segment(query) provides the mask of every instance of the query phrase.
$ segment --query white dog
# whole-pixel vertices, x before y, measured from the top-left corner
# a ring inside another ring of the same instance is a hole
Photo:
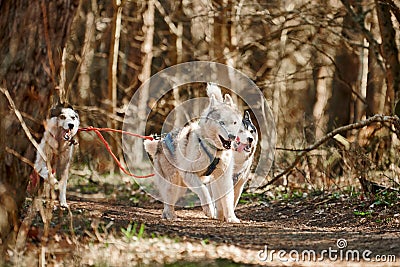
[[[204,211],[209,217],[216,218],[214,203],[216,203],[218,213],[217,218],[229,222],[239,222],[234,212],[233,171],[233,151],[230,144],[235,140],[241,124],[241,116],[230,96],[226,94],[223,101],[217,100],[215,95],[211,93],[209,105],[203,113],[198,121],[192,122],[187,126],[169,133],[161,140],[144,141],[146,151],[152,156],[156,173],[155,182],[164,203],[163,218],[172,219],[176,217],[174,207],[177,201],[185,192],[187,187],[198,195]],[[206,176],[211,178],[209,185],[212,191],[213,200],[209,191],[203,180]]]
[[[39,176],[48,181],[50,177],[52,184],[59,183],[59,199],[61,207],[68,207],[66,200],[66,191],[69,167],[74,147],[77,143],[73,138],[78,131],[79,123],[79,117],[76,111],[73,110],[71,106],[65,106],[57,105],[51,112],[50,118],[46,120],[44,134],[41,140],[40,147],[47,158],[47,162],[43,158],[38,151],[34,165],[36,171]],[[49,167],[51,168],[51,172],[49,171]]]

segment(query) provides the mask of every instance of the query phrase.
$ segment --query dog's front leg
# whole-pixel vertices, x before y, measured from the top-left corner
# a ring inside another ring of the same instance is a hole
[[[224,220],[224,216],[223,209],[224,211],[220,197],[219,199],[214,199],[214,202],[216,206],[216,218],[219,220],[223,221]]]
[[[60,206],[66,208],[68,208],[68,205],[66,199],[66,194],[68,175],[68,169],[65,169],[61,175],[61,180],[60,180],[58,185],[59,187],[59,198]]]
[[[214,181],[212,183],[212,189],[214,198],[216,202],[217,210],[217,218],[221,220],[225,220],[228,222],[239,223],[240,221],[236,216],[234,212],[234,198],[233,183],[229,170],[225,173]]]
[[[48,179],[49,175],[49,171],[48,170],[46,161],[44,160],[40,154],[40,153],[37,152],[34,166],[35,170],[39,175],[41,177],[44,179]],[[43,151],[41,152],[46,153],[45,149],[44,151],[45,145],[45,141],[44,138],[43,138],[40,144],[40,147]]]
[[[236,184],[234,186],[234,207],[236,208],[237,204],[238,205],[240,197],[243,191],[245,185],[248,179],[247,179],[244,177],[240,177]]]
[[[58,185],[59,187],[59,196],[60,206],[68,209],[68,205],[66,199],[66,195],[67,183],[69,175],[69,172],[70,160],[72,156],[72,151],[73,147],[71,147],[70,150],[61,157],[60,158],[59,164],[57,166],[57,176],[61,178]]]
[[[248,164],[239,175],[238,181],[234,185],[234,208],[235,206],[235,209],[239,202],[239,200],[243,191],[244,187],[248,181],[249,179],[250,171],[250,167]],[[252,162],[252,157],[251,160],[248,162]]]
[[[45,131],[41,141],[40,145],[39,145],[42,150],[42,151],[47,157],[47,161],[51,161],[53,156],[53,152],[58,150],[59,145],[57,141],[49,131],[48,129],[47,131]],[[52,179],[50,183],[55,183],[53,174],[49,172],[48,166],[48,162],[46,162],[43,157],[42,159],[41,153],[37,152],[34,166],[36,171],[39,175],[41,177],[46,180],[50,178]]]
[[[199,198],[204,212],[207,216],[211,218],[215,218],[215,210],[213,202],[211,198],[209,190],[207,188],[202,182],[196,174],[190,173],[184,173],[183,178],[184,182],[189,189],[198,195]]]
[[[223,214],[223,210],[221,204],[221,202],[215,197],[217,193],[213,193],[214,188],[213,190],[212,182],[206,179],[207,182],[206,185],[211,197],[213,203],[215,214],[215,218],[219,220],[223,220],[224,219]],[[214,179],[213,176],[210,176],[211,178]]]

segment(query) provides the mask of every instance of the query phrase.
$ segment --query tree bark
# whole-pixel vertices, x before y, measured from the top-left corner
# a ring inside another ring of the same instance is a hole
[[[383,112],[382,108],[384,100],[384,93],[382,89],[384,81],[384,74],[382,69],[378,62],[376,55],[376,46],[370,43],[368,49],[369,49],[368,58],[368,69],[366,91],[366,99],[367,103],[366,112],[366,116],[370,117],[376,114],[380,114]],[[371,32],[375,31],[376,26],[375,19],[371,25]]]
[[[153,49],[155,9],[155,0],[147,0],[147,10],[143,14],[143,30],[144,38],[141,48],[141,52],[143,53],[142,62],[142,71],[139,76],[139,79],[142,84],[146,82],[151,76],[151,70],[153,58]],[[141,87],[141,91],[139,92],[138,111],[138,117],[139,129],[145,129],[146,125],[146,116],[147,102],[149,98],[149,90],[148,85]],[[135,152],[134,156],[133,161],[135,165],[141,164],[143,160],[142,147],[142,140],[138,139],[134,141],[133,150]]]
[[[385,61],[386,75],[387,90],[386,97],[385,112],[388,114],[392,114],[395,110],[394,110],[396,103],[398,103],[400,96],[400,73],[399,52],[397,48],[396,41],[396,35],[391,18],[390,7],[387,3],[382,2],[376,0],[375,3],[377,8],[377,12],[379,27],[381,33],[382,43],[381,47],[382,55]],[[396,107],[396,114],[400,116],[400,104],[399,107]]]
[[[81,15],[80,19],[85,21],[79,21],[78,27],[84,28],[85,32],[83,41],[81,57],[79,65],[79,74],[77,86],[79,90],[79,93],[77,97],[81,97],[83,101],[80,101],[80,104],[83,103],[87,104],[87,101],[90,94],[91,84],[91,77],[90,73],[92,66],[94,56],[95,32],[96,31],[95,24],[95,20],[96,6],[92,5],[90,1],[82,2],[79,11],[85,15]],[[85,26],[82,27],[83,22]]]
[[[109,107],[108,109],[109,113],[113,115],[116,114],[117,102],[117,88],[118,78],[117,74],[118,66],[119,51],[121,30],[122,16],[122,5],[121,0],[113,0],[114,13],[112,23],[112,28],[110,42],[109,62],[108,63],[108,95]],[[110,143],[113,148],[118,148],[118,154],[122,159],[122,153],[121,148],[115,138],[111,137]],[[108,127],[115,129],[117,128],[117,122],[114,120],[110,120],[108,123]],[[115,165],[114,169],[117,167]]]
[[[328,130],[351,123],[352,120],[356,120],[354,111],[355,102],[353,99],[353,93],[359,91],[358,80],[360,69],[360,59],[356,52],[357,47],[349,47],[349,43],[341,40],[340,45],[337,50],[337,54],[335,58],[335,72],[332,84],[332,95],[329,104],[329,115]],[[350,13],[347,13],[343,20],[343,24],[342,35],[351,41],[362,43],[362,38],[358,32],[357,34],[355,22]],[[360,3],[356,1],[354,8],[359,15],[361,12]],[[342,0],[343,3],[351,9],[350,5],[353,1]]]
[[[8,90],[16,105],[17,109],[21,111],[28,127],[35,137],[39,138],[43,129],[42,122],[45,118],[51,105],[58,100],[57,88],[61,63],[61,54],[67,38],[70,27],[78,1],[38,1],[17,0],[1,2],[0,7],[0,49],[0,76],[1,86]],[[0,114],[1,118],[0,129],[0,159],[2,163],[0,167],[0,183],[9,189],[5,192],[0,192],[0,200],[7,194],[12,197],[18,214],[26,197],[26,188],[32,168],[20,159],[33,162],[36,151],[25,135],[19,122],[2,94],[0,94]],[[0,238],[7,239],[12,228],[0,228]],[[0,216],[11,216],[6,212]],[[0,208],[5,202],[0,201]]]
[[[108,99],[110,102],[110,108],[109,110],[111,114],[115,114],[117,103],[117,74],[118,60],[119,44],[121,31],[122,11],[121,0],[114,0],[114,14],[112,23],[113,23],[112,29],[110,50],[109,57],[109,67],[108,90]],[[111,122],[110,127],[115,128],[115,122]]]

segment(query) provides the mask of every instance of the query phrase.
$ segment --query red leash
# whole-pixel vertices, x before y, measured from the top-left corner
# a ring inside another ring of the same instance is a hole
[[[78,132],[83,131],[89,132],[90,131],[94,131],[96,134],[101,140],[105,146],[108,152],[110,153],[114,160],[122,171],[126,174],[133,177],[138,178],[148,178],[154,176],[154,174],[151,174],[142,176],[136,175],[131,173],[125,169],[112,151],[108,143],[105,139],[101,133],[101,131],[112,132],[113,132],[130,135],[131,136],[137,137],[148,140],[153,140],[155,139],[151,136],[144,136],[137,134],[131,133],[126,131],[109,128],[97,128],[91,126],[84,128],[79,128]]]

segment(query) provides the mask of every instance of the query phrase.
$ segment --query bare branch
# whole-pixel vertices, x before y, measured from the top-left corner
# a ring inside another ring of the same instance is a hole
[[[393,0],[382,0],[385,2],[389,5],[390,9],[396,18],[399,23],[400,23],[400,8],[395,4]]]
[[[123,122],[124,120],[124,118],[115,114],[112,114],[106,110],[95,106],[77,106],[75,107],[77,110],[84,111],[85,113],[89,112],[94,113],[98,113],[107,117],[112,120],[119,122]],[[116,108],[115,112],[120,113],[124,113],[123,109],[119,108]]]
[[[6,146],[5,150],[6,152],[11,154],[18,158],[19,159],[23,162],[27,164],[33,168],[34,168],[34,163],[13,149],[12,149],[7,146]]]
[[[258,189],[263,189],[275,182],[280,178],[289,173],[300,161],[307,153],[318,148],[320,146],[332,138],[336,135],[350,130],[362,128],[373,123],[383,123],[387,122],[395,126],[396,133],[400,138],[400,119],[396,116],[388,116],[376,114],[374,116],[362,121],[340,127],[333,130],[313,144],[303,149],[300,149],[301,152],[297,155],[296,159],[283,171],[269,181]]]
[[[172,33],[177,36],[178,36],[178,31],[177,26],[173,23],[171,19],[167,14],[167,13],[164,8],[159,1],[155,0],[154,3],[155,6],[162,16],[163,16],[164,20],[170,29],[171,33]]]
[[[21,112],[17,109],[15,104],[9,92],[6,88],[0,87],[0,91],[5,95],[9,103],[20,123],[26,135],[29,140],[39,153],[42,158],[47,162],[47,158],[45,154],[30,132],[22,116]]]

